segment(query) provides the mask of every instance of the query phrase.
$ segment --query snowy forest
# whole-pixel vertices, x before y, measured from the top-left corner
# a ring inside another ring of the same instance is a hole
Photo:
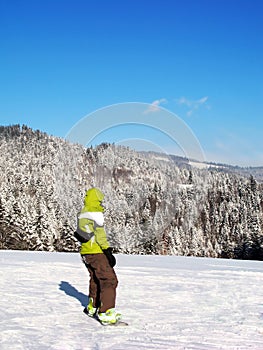
[[[86,148],[77,144],[72,144],[63,139],[51,136],[23,125],[0,126],[0,179],[0,249],[37,250],[70,252],[79,250],[79,244],[73,236],[76,226],[76,217],[83,204],[85,191],[92,186],[98,186],[105,194],[105,225],[109,240],[115,252],[131,254],[153,254],[176,255],[263,260],[263,168],[241,168],[212,164],[206,167],[192,166],[186,159],[148,152],[137,152],[127,147],[104,143],[94,148]]]

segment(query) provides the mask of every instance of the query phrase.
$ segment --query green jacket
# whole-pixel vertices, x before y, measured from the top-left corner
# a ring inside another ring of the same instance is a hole
[[[78,217],[78,225],[81,230],[93,234],[91,238],[88,242],[81,244],[81,249],[80,251],[81,255],[90,254],[94,254],[103,253],[103,249],[104,250],[110,247],[110,246],[107,240],[106,233],[104,227],[104,214],[103,216],[104,209],[101,203],[104,197],[103,193],[97,188],[90,188],[86,193],[84,201],[84,206],[81,211]]]

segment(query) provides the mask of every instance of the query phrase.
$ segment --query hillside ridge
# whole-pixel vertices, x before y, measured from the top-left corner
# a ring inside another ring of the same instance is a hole
[[[246,169],[247,175],[229,167],[210,166],[205,169],[191,166],[187,160],[168,155],[157,156],[152,152],[137,152],[127,147],[104,143],[94,148],[69,143],[63,139],[48,135],[38,130],[34,131],[26,126],[0,127],[1,174],[0,211],[0,248],[7,249],[78,251],[78,244],[73,236],[76,223],[76,214],[81,208],[85,190],[93,186],[100,187],[105,194],[106,202],[106,227],[112,244],[117,252],[143,254],[164,254],[253,259],[263,259],[263,241],[262,237],[263,219],[263,184]]]

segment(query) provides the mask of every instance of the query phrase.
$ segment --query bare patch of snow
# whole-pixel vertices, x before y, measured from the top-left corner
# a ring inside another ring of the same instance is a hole
[[[202,162],[189,161],[189,164],[193,167],[200,169],[207,169],[211,166],[210,165]]]

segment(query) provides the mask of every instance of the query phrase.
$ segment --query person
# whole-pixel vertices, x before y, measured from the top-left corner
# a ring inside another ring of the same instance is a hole
[[[90,277],[89,286],[89,302],[87,306],[83,311],[91,317],[97,316],[100,322],[104,324],[113,324],[117,322],[121,319],[121,314],[115,310],[116,294],[116,290],[118,283],[117,277],[114,268],[116,261],[106,235],[104,227],[104,208],[102,204],[105,195],[99,189],[94,187],[88,190],[85,195],[84,201],[84,205],[81,211],[78,215],[78,226],[75,235],[81,243],[80,253],[83,261],[89,272]]]

